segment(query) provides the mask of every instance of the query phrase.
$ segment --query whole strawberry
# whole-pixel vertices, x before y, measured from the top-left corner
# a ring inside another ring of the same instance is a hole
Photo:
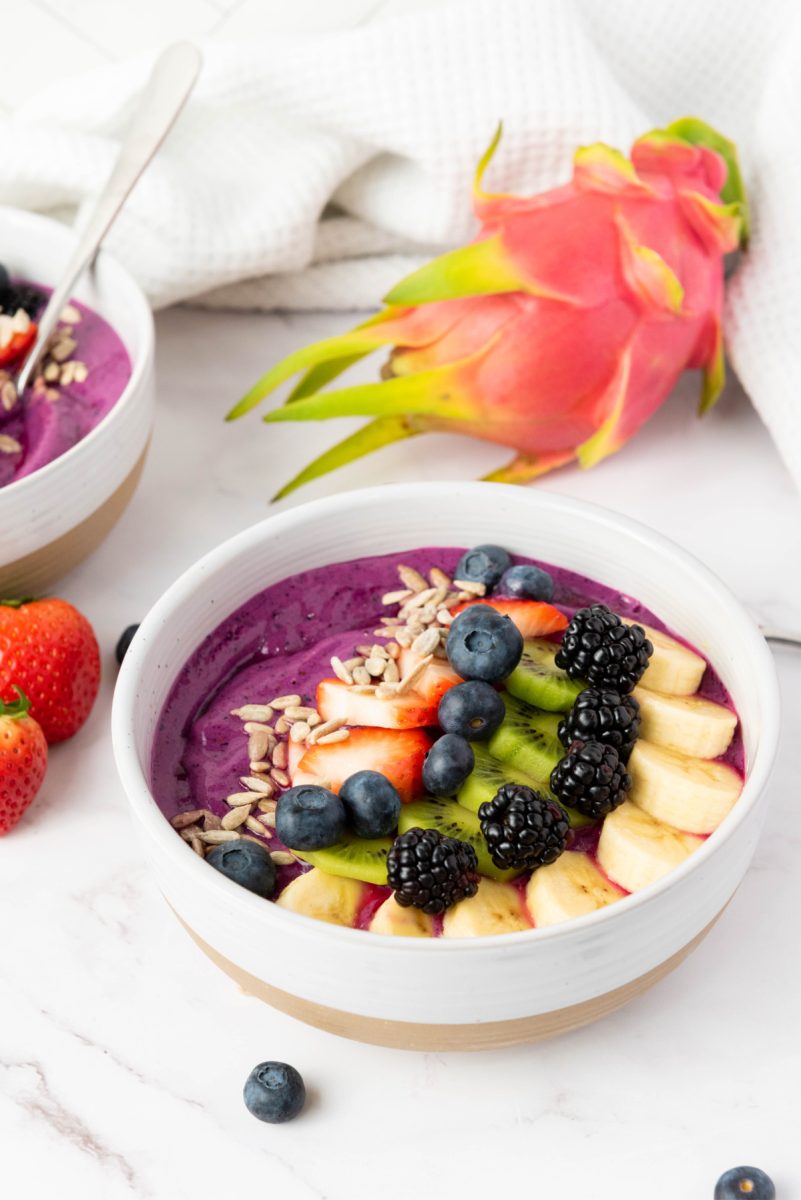
[[[34,799],[40,788],[46,772],[48,749],[42,729],[29,714],[29,703],[23,692],[17,689],[17,699],[10,703],[0,702],[0,835],[6,834],[15,826]]]
[[[48,743],[55,743],[73,736],[88,718],[98,692],[100,677],[100,654],[95,634],[88,620],[68,602],[55,598],[0,602],[0,698],[11,700],[15,689],[22,689],[28,698],[31,716],[40,724]]]

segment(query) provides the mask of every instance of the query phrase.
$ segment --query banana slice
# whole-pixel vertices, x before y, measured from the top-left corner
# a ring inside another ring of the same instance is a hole
[[[730,811],[742,791],[742,781],[738,773],[724,763],[686,756],[639,739],[632,751],[627,767],[632,778],[630,799],[641,809],[657,820],[689,833],[706,834],[713,832]]]
[[[676,830],[654,819],[630,801],[625,802],[605,818],[597,851],[599,864],[610,879],[629,892],[635,892],[652,884],[677,866],[702,844],[702,839]]]
[[[327,874],[317,868],[296,877],[283,891],[276,902],[279,907],[337,925],[352,927],[355,923],[362,897],[364,885],[357,880]]]
[[[566,851],[554,863],[540,868],[533,873],[526,889],[526,902],[536,927],[549,926],[596,910],[620,899],[625,894],[608,881],[584,852]]]
[[[476,896],[461,901],[446,912],[443,924],[443,937],[463,937],[484,936],[528,929],[531,925],[524,909],[519,891],[514,886],[485,878],[481,878]]]
[[[640,624],[654,647],[654,652],[641,679],[641,686],[664,693],[683,696],[692,695],[698,690],[707,665],[705,659],[665,633],[638,622],[623,618],[626,624]]]
[[[633,693],[639,703],[642,722],[641,736],[649,742],[683,754],[705,759],[714,759],[724,754],[731,742],[737,725],[737,715],[728,708],[697,696],[673,696],[638,686]]]
[[[372,933],[410,937],[433,937],[434,930],[432,918],[417,908],[400,906],[392,895],[377,909],[369,928]]]

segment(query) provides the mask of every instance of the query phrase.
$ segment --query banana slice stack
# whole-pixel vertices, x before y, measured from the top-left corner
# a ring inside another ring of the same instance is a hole
[[[644,627],[655,650],[636,692],[643,728],[628,763],[633,785],[628,799],[604,820],[595,860],[582,851],[566,851],[555,862],[534,872],[524,892],[515,885],[482,878],[476,895],[457,904],[444,915],[442,935],[451,938],[484,936],[553,925],[600,909],[657,881],[691,855],[727,816],[742,790],[739,772],[719,760],[731,743],[738,723],[735,712],[697,695],[707,664],[703,658],[665,633]],[[293,881],[278,898],[279,906],[333,923],[353,927],[364,895],[362,883],[329,875],[316,868]],[[376,911],[369,928],[374,932],[393,936],[430,937],[435,934],[434,921],[414,908],[401,908],[391,895]]]

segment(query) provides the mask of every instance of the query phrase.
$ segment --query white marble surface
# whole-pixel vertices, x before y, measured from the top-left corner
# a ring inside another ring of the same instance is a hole
[[[226,407],[269,361],[298,344],[342,327],[342,319],[324,315],[289,318],[172,311],[158,317],[160,412],[143,486],[113,536],[60,590],[93,619],[103,648],[105,673],[101,696],[90,722],[74,741],[55,750],[42,795],[21,826],[0,845],[0,1186],[9,1200],[211,1200],[216,1197],[347,1200],[476,1197],[494,1192],[566,1200],[710,1200],[718,1173],[742,1160],[760,1165],[777,1179],[780,1200],[801,1195],[797,1124],[801,937],[798,733],[801,710],[801,654],[777,652],[784,697],[784,733],[769,822],[751,872],[719,924],[687,963],[651,992],[605,1022],[548,1044],[477,1055],[439,1055],[385,1051],[341,1041],[300,1025],[240,993],[202,957],[173,919],[145,872],[112,761],[108,730],[115,639],[187,565],[220,540],[265,515],[270,491],[340,429],[221,423]],[[570,470],[552,478],[551,488],[627,510],[700,554],[765,622],[801,625],[800,504],[771,443],[736,387],[703,424],[694,418],[694,380],[688,383],[631,447],[586,475]],[[430,437],[383,452],[307,490],[298,498],[398,478],[469,477],[501,460],[504,453],[462,440]],[[240,1089],[252,1064],[270,1057],[287,1059],[303,1072],[314,1096],[307,1113],[290,1127],[260,1126],[243,1108]]]

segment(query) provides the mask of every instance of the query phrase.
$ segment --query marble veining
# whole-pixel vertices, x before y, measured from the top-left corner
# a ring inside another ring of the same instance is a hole
[[[103,648],[105,678],[95,713],[77,740],[54,749],[42,797],[15,832],[0,842],[0,1138],[3,1194],[14,1200],[213,1200],[261,1195],[289,1200],[406,1200],[411,1186],[427,1200],[505,1193],[600,1200],[710,1200],[718,1173],[744,1160],[771,1172],[782,1200],[801,1193],[796,1117],[801,1052],[796,1031],[801,967],[797,730],[801,721],[801,652],[776,649],[784,701],[783,742],[772,786],[772,806],[753,868],[708,940],[665,982],[602,1023],[550,1043],[483,1054],[410,1054],[347,1043],[305,1027],[242,994],[199,953],[172,917],[145,870],[112,760],[108,734],[114,643],[123,626],[138,619],[178,573],[212,545],[267,514],[267,499],[280,482],[349,425],[265,428],[255,419],[224,427],[222,413],[267,365],[297,345],[343,328],[342,318],[317,314],[276,317],[176,310],[158,317],[159,417],[141,490],[111,539],[59,589],[93,619]],[[627,511],[683,543],[715,569],[763,622],[801,626],[801,504],[763,428],[735,384],[703,423],[695,419],[695,381],[689,378],[635,443],[591,472],[568,471],[552,478],[548,487]],[[460,439],[433,436],[390,448],[312,486],[287,503],[386,480],[473,477],[498,462],[498,450]],[[302,1119],[286,1127],[261,1126],[243,1109],[241,1087],[255,1061],[283,1057],[302,1070],[313,1098]],[[366,379],[374,368],[368,361],[353,374]]]

